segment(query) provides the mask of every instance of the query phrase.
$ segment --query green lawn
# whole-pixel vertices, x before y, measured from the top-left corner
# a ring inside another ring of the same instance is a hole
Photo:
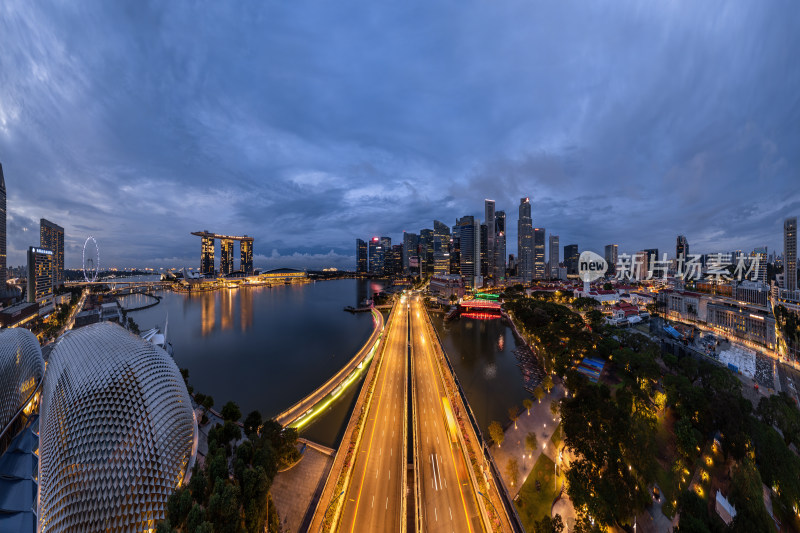
[[[554,476],[554,462],[544,454],[540,454],[533,469],[521,488],[518,499],[514,501],[526,531],[533,531],[533,523],[545,516],[550,516],[551,507],[556,495]],[[557,483],[559,490],[564,476],[559,475]],[[536,480],[540,481],[540,490],[536,491]]]

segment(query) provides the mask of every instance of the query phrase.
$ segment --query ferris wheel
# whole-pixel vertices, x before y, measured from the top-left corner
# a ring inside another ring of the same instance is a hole
[[[83,247],[83,264],[82,262],[84,278],[88,282],[96,282],[99,272],[100,265],[99,248],[96,241],[93,236],[89,236],[86,240]]]

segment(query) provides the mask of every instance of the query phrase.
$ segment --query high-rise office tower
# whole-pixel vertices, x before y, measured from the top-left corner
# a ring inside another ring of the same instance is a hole
[[[373,237],[370,241],[368,247],[368,272],[373,274],[382,275],[384,272],[385,251],[381,244],[381,239],[378,237]]]
[[[253,267],[253,240],[242,239],[240,242],[240,270],[246,275],[252,275],[254,270]]]
[[[391,238],[389,237],[382,236],[380,239],[381,246],[383,247],[384,252],[386,252],[390,249],[392,245],[391,242]]]
[[[651,274],[654,278],[658,277],[662,277],[664,274],[660,271],[654,271],[655,261],[660,261],[658,249],[646,249],[642,251],[646,254],[646,272]]]
[[[647,250],[643,250],[633,254],[631,267],[631,271],[633,278],[640,281],[648,279],[648,260],[649,254]]]
[[[6,228],[6,206],[6,188],[4,180],[4,176],[1,162],[0,165],[0,293],[4,293],[6,285],[7,273],[6,239],[7,239]]]
[[[420,249],[419,253],[420,259],[420,270],[421,276],[431,276],[434,272],[434,231],[430,229],[422,229],[420,232]]]
[[[533,274],[533,231],[530,200],[527,198],[521,198],[519,207],[518,232],[517,275],[522,279],[523,283],[528,283],[532,280]]]
[[[488,237],[488,229],[486,224],[480,224],[480,245],[481,275],[486,281],[489,275],[490,265],[487,257]]]
[[[784,224],[784,285],[787,290],[794,291],[797,289],[797,217],[790,217],[785,219]]]
[[[755,281],[759,281],[766,284],[767,280],[767,246],[755,248],[751,254],[751,258],[757,258],[758,260],[757,270],[755,274]],[[754,278],[751,274],[750,279]]]
[[[494,284],[494,279],[497,277],[496,272],[495,249],[496,245],[496,225],[495,200],[485,199],[485,209],[486,243],[485,250],[482,249],[485,265],[482,265],[490,284]]]
[[[689,245],[686,236],[682,235],[678,235],[676,242],[676,259],[679,260],[688,261],[689,249]]]
[[[564,260],[567,270],[567,275],[578,275],[578,270],[579,250],[577,244],[573,244],[564,246]]]
[[[612,276],[616,274],[616,267],[618,259],[618,244],[610,244],[605,246],[605,260],[608,267],[607,274]]]
[[[234,241],[227,239],[221,239],[220,242],[221,255],[220,268],[220,274],[225,275],[229,275],[233,273],[234,269]]]
[[[441,275],[449,273],[450,267],[450,230],[449,225],[434,219],[433,242],[433,254],[434,274]]]
[[[457,223],[452,229],[451,239],[450,260],[450,274],[455,275],[461,275],[460,264],[460,229]]]
[[[29,247],[27,254],[27,301],[33,303],[40,303],[52,297],[53,293],[53,267],[54,255],[51,250],[35,247]]]
[[[418,256],[419,237],[416,233],[403,232],[403,269],[406,274],[411,274],[410,270],[409,261],[411,257]]]
[[[545,228],[534,228],[533,251],[533,278],[539,280],[545,279],[546,272],[545,257]]]
[[[560,252],[559,235],[549,235],[549,250],[548,273],[548,278],[558,278],[558,268],[560,260]]]
[[[213,236],[209,235],[203,235],[201,238],[201,264],[200,268],[203,275],[213,276],[215,272],[215,240]]]
[[[57,286],[64,283],[64,228],[42,218],[40,221],[40,247],[53,251],[53,271],[52,276],[53,284]]]
[[[473,288],[480,287],[481,283],[480,274],[481,270],[480,261],[480,222],[475,220],[473,216],[465,216],[458,220],[460,251],[460,270],[466,287]]]
[[[403,271],[402,264],[402,252],[403,246],[398,244],[399,245],[392,245],[386,252],[384,270],[386,275],[393,276],[397,276],[402,275]]]
[[[494,270],[494,274],[495,280],[505,279],[506,275],[506,215],[504,211],[497,211],[495,214],[495,247],[493,256]]]
[[[367,249],[367,242],[361,239],[356,239],[356,269],[357,273],[366,273],[367,271],[368,260]]]

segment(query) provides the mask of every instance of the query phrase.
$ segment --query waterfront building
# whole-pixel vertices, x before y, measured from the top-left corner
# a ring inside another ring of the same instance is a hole
[[[197,448],[197,423],[185,383],[173,359],[162,349],[115,324],[101,323],[68,332],[57,343],[50,356],[42,394],[40,426],[39,525],[42,533],[106,529],[116,531],[153,531],[159,521],[165,519],[167,502],[171,493],[184,483],[193,465]]]
[[[305,271],[287,268],[278,268],[261,273],[259,277],[267,281],[278,281],[289,282],[306,279],[308,275]]]
[[[410,258],[413,257],[418,256],[419,250],[419,237],[416,233],[404,232],[403,235],[403,256],[402,258],[404,273],[408,275],[412,273],[410,266]]]
[[[546,278],[545,259],[545,228],[534,228],[533,249],[533,278],[537,280],[543,280]]]
[[[209,235],[203,235],[201,239],[201,264],[200,269],[202,274],[208,276],[213,276],[215,273],[215,240],[213,236]]]
[[[420,261],[420,274],[424,277],[430,277],[434,272],[434,231],[430,229],[422,229],[420,232],[420,249],[419,253]]]
[[[451,302],[451,297],[462,298],[465,293],[465,286],[463,278],[459,275],[443,274],[445,275],[436,274],[430,278],[429,288],[430,292],[435,295],[441,300],[447,303]]]
[[[254,270],[253,267],[253,240],[242,240],[240,243],[240,271],[245,275],[252,275]]]
[[[784,288],[791,292],[797,290],[797,217],[787,217],[784,222]]]
[[[480,223],[472,216],[465,216],[458,220],[460,251],[460,272],[466,287],[471,289],[480,287],[482,285],[480,261]]]
[[[221,259],[220,264],[220,274],[224,276],[230,275],[234,272],[233,250],[234,246],[232,240],[222,239],[220,242]]]
[[[549,255],[547,269],[547,278],[553,279],[558,277],[558,268],[560,261],[560,252],[559,235],[549,235]]]
[[[531,205],[528,197],[520,199],[518,225],[518,243],[517,266],[517,274],[521,279],[523,283],[530,283],[533,277],[533,229],[531,215]]]
[[[356,239],[356,261],[357,259],[356,269],[357,273],[366,273],[368,269],[367,268],[368,263],[367,248],[367,242],[361,239]]]
[[[63,284],[65,280],[64,275],[64,228],[43,218],[40,221],[40,247],[46,249],[53,251],[53,269],[52,276],[53,284],[57,286]]]
[[[6,283],[7,279],[7,254],[6,244],[7,239],[6,224],[7,213],[6,210],[7,206],[6,189],[2,165],[0,162],[0,294],[5,294]]]
[[[384,271],[385,251],[381,244],[380,237],[374,237],[369,241],[368,254],[368,271],[372,274],[383,275]]]
[[[30,246],[27,252],[27,298],[28,302],[42,304],[47,302],[53,295],[53,282],[52,278],[53,270],[53,253],[51,250]]]
[[[485,276],[488,280],[489,284],[494,285],[494,280],[498,278],[496,266],[496,237],[497,231],[495,205],[495,200],[485,199],[485,224],[486,228],[485,247],[482,248],[483,256]]]
[[[493,255],[494,259],[494,276],[495,280],[505,279],[506,275],[506,213],[503,211],[495,211],[495,247]]]
[[[578,275],[578,271],[579,249],[577,244],[572,244],[564,246],[564,260],[567,271],[567,276],[574,275]]]
[[[618,259],[618,244],[609,244],[605,246],[604,255],[605,260],[608,266],[607,275],[612,276],[616,275],[616,266]]]

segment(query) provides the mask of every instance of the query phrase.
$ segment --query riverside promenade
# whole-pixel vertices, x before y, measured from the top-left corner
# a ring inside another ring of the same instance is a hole
[[[334,400],[353,379],[354,373],[359,370],[359,366],[373,356],[384,330],[384,319],[381,313],[373,309],[374,329],[368,340],[352,359],[327,381],[311,393],[275,417],[275,420],[283,426],[302,427],[311,421],[318,413],[323,412],[326,405]]]

